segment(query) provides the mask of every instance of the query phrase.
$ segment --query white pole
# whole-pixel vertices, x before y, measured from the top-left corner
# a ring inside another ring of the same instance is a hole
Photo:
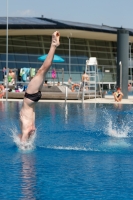
[[[8,99],[8,89],[7,91],[8,85],[8,0],[7,1],[7,23],[6,36],[6,102]]]
[[[131,45],[133,44],[130,44],[130,72],[131,84],[132,86],[132,74],[131,61]]]
[[[69,79],[71,76],[71,72],[70,74],[71,68],[70,70],[71,66],[71,38],[69,36],[68,40],[69,38]]]
[[[70,33],[68,37],[69,43],[69,79],[71,76],[71,39],[72,33]]]
[[[68,95],[68,88],[66,86],[65,93],[65,102],[66,102]]]
[[[121,61],[119,62],[120,68],[120,87],[122,91],[122,62]]]

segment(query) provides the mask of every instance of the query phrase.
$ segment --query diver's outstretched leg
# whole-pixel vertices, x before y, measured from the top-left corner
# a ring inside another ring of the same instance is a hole
[[[46,59],[43,64],[40,68],[35,76],[30,82],[26,91],[26,92],[30,94],[38,92],[38,91],[42,89],[41,88],[43,84],[45,76],[50,67],[51,66],[54,55],[56,48],[57,47],[60,45],[59,38],[60,40],[60,33],[57,31],[53,33],[52,38],[51,46],[48,54]]]

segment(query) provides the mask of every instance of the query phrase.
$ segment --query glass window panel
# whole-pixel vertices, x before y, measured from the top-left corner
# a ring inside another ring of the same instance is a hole
[[[6,46],[1,46],[0,44],[0,53],[6,53]]]
[[[106,47],[110,47],[110,43],[112,42],[105,41],[105,45]]]
[[[97,51],[100,51],[105,52],[110,51],[110,48],[104,47],[97,47]]]
[[[95,40],[89,40],[89,45],[91,45],[95,46]]]
[[[94,47],[90,46],[90,50],[94,52],[95,51],[97,51],[97,47],[95,45]]]
[[[0,36],[0,45],[6,45],[6,38],[2,37],[2,39]]]
[[[28,40],[38,41],[38,36],[36,35],[34,36],[25,36],[25,39]]]
[[[5,67],[6,67],[6,62],[2,61],[1,64],[2,68]]]
[[[62,37],[60,38],[61,44],[65,43],[64,44],[70,43],[69,42],[68,38]]]
[[[0,54],[0,60],[5,61],[6,61],[6,54]]]
[[[22,39],[17,40],[19,39],[13,38],[12,39],[12,44],[18,46],[26,46],[25,40],[24,37],[22,41]]]
[[[15,56],[15,60],[17,61],[28,62],[29,60],[28,59],[28,55],[26,53],[25,55],[21,54],[22,55],[18,54],[13,55]]]
[[[73,38],[73,42],[74,44],[87,45],[87,43],[85,39],[83,39]]]
[[[88,60],[88,57],[86,57],[78,56],[78,63],[80,64],[84,64],[85,65],[86,64],[86,60]]]
[[[109,47],[107,47],[106,50],[107,53],[112,53],[112,49]]]
[[[0,61],[0,71],[2,68],[1,62]],[[1,74],[1,70],[0,72]]]
[[[17,69],[18,68],[30,68],[30,64],[28,63],[22,63],[16,62]]]
[[[24,41],[25,40],[25,36],[11,36],[11,39],[14,40],[20,40]]]
[[[97,54],[97,52],[91,52],[91,57],[98,57]]]
[[[39,69],[41,65],[41,63],[29,63],[30,68],[35,68]]]
[[[16,62],[8,62],[8,68],[12,68],[12,69],[17,67],[16,64]]]
[[[51,41],[51,36],[42,36],[44,42],[45,41],[46,41],[50,43]]]
[[[10,39],[8,39],[8,45],[11,46],[12,46],[12,40]]]
[[[60,56],[64,59],[64,63],[69,63],[69,56],[62,56],[64,55]]]
[[[13,48],[14,47],[10,45],[9,47],[8,45],[8,53],[14,53]]]
[[[26,46],[29,47],[42,47],[42,43],[40,42],[38,42],[26,41]]]
[[[35,54],[42,55],[43,53],[43,49],[37,48],[27,48],[28,54]]]
[[[113,47],[117,48],[117,43],[115,42],[111,42],[112,46]]]
[[[110,64],[109,60],[99,59],[98,58],[98,63],[101,65],[110,65]]]
[[[8,54],[8,60],[11,61],[15,61],[15,59],[14,54]]]
[[[87,46],[79,45],[71,45],[71,49],[74,50],[79,50],[82,51],[80,50],[87,51],[88,47]]]
[[[71,57],[71,63],[78,64],[78,60],[77,57]]]
[[[31,54],[28,55],[29,61],[30,62],[39,62],[38,57],[40,56],[38,55],[29,55]]]
[[[85,69],[85,65],[72,65],[71,67],[71,71],[76,72],[83,72]]]
[[[97,46],[106,46],[106,45],[105,41],[101,41],[97,40],[95,42]]]
[[[98,58],[108,58],[107,54],[102,52],[98,52]]]
[[[45,50],[49,51],[49,50],[51,43],[47,42],[44,42],[44,44]]]
[[[74,51],[76,52],[76,56],[84,56],[88,57],[89,56],[89,52],[87,51]]]
[[[60,48],[62,49],[69,50],[69,43],[63,44],[65,43],[61,43]]]
[[[27,49],[24,47],[17,47],[15,46],[13,47],[14,53],[18,53],[23,54],[27,53]]]

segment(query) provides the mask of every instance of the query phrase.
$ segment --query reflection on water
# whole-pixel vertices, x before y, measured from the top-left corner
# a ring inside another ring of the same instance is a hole
[[[21,153],[21,164],[22,164],[20,173],[21,175],[21,192],[22,196],[21,200],[30,200],[28,199],[36,200],[36,171],[35,167],[36,161],[34,155],[30,154],[23,153],[22,155]]]
[[[0,111],[3,112],[4,112],[5,106],[4,107],[4,102],[0,101]]]

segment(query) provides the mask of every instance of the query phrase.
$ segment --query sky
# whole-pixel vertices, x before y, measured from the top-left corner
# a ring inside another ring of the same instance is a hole
[[[102,24],[114,27],[133,28],[133,0],[0,0],[0,17],[3,17],[7,15],[7,1],[8,3],[8,15],[11,17],[41,17],[42,15],[47,18],[54,19],[66,20],[76,22],[81,22],[91,24],[102,25]]]

